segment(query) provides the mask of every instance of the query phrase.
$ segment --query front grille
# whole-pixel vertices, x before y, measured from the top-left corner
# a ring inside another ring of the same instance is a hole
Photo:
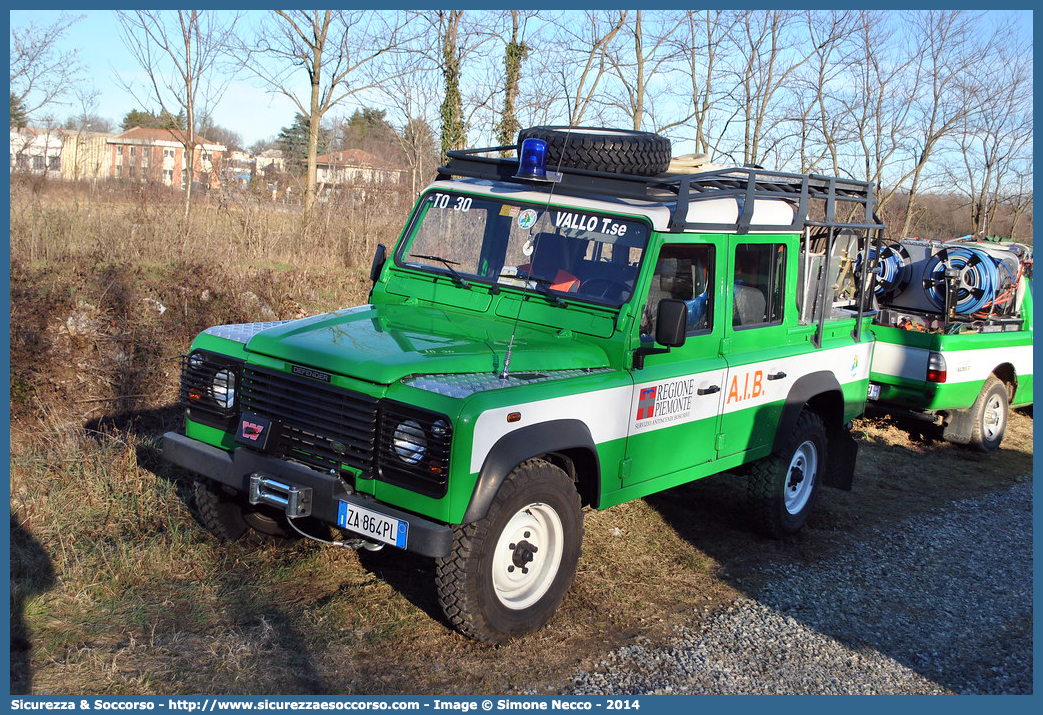
[[[347,464],[369,474],[373,473],[377,420],[377,399],[362,394],[318,383],[310,379],[251,366],[245,366],[240,387],[240,409],[274,420],[280,424],[280,438],[276,448],[284,456],[325,471]]]
[[[384,400],[381,409],[380,447],[377,460],[379,479],[431,497],[440,498],[446,495],[452,430],[450,421],[443,415],[400,403]],[[398,431],[398,443],[396,446],[396,431]]]
[[[238,411],[235,399],[235,383],[238,381],[241,361],[207,351],[197,350],[188,355],[181,355],[181,372],[179,390],[179,402],[187,408],[188,418],[195,422],[225,430],[231,429]],[[220,397],[232,396],[233,402],[229,407],[223,407],[216,402],[213,390],[215,376],[223,370],[227,370],[232,376],[231,382],[225,380],[219,381],[219,386],[223,386],[225,391]]]

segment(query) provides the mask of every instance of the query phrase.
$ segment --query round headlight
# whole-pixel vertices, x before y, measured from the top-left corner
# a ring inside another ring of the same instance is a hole
[[[235,398],[235,377],[233,371],[224,369],[217,372],[214,377],[211,386],[211,396],[218,406],[224,409],[229,409],[233,406]]]
[[[393,434],[393,444],[394,450],[398,457],[408,464],[417,464],[424,456],[427,450],[427,439],[423,429],[419,423],[413,420],[407,420],[398,425]]]

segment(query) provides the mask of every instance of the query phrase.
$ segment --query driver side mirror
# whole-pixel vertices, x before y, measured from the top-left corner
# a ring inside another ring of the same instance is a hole
[[[687,302],[676,299],[664,299],[659,302],[656,318],[655,340],[657,344],[667,346],[663,348],[642,346],[636,349],[633,356],[633,369],[643,369],[646,356],[668,353],[672,347],[681,347],[685,342],[686,338],[688,311]]]
[[[385,244],[378,244],[376,248],[371,266],[370,275],[371,282],[375,283],[379,277],[381,271],[386,261],[387,255],[387,250]]]
[[[687,327],[688,309],[686,301],[675,299],[664,299],[658,304],[655,335],[656,342],[667,347],[680,347],[685,343]]]

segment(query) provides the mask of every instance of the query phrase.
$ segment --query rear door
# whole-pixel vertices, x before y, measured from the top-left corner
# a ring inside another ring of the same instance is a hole
[[[723,388],[720,429],[719,456],[723,457],[745,452],[762,452],[771,447],[784,402],[798,372],[808,372],[808,364],[800,368],[793,360],[815,361],[803,330],[797,329],[795,288],[796,262],[796,242],[787,242],[778,236],[748,237],[734,244],[728,257],[729,276],[723,282],[728,294],[725,314],[722,351],[727,367]]]

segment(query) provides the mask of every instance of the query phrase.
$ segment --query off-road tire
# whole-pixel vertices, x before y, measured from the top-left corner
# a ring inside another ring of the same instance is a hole
[[[200,523],[221,542],[235,542],[249,532],[278,540],[296,538],[297,534],[284,524],[282,519],[273,510],[249,504],[244,494],[226,488],[211,479],[202,478],[195,481],[193,493],[195,513]]]
[[[500,487],[485,517],[473,523],[456,527],[451,554],[437,560],[436,581],[439,600],[448,621],[463,634],[483,642],[495,644],[539,629],[554,615],[572,582],[580,554],[583,535],[581,503],[574,483],[564,471],[543,460],[531,459],[516,467]],[[527,580],[520,572],[518,551],[534,545],[545,549],[539,557],[527,554],[535,574]],[[496,583],[519,578],[519,591],[497,590]],[[555,540],[560,541],[560,560],[555,560]],[[529,523],[537,524],[536,534],[523,525]],[[511,549],[505,555],[496,552]],[[501,567],[494,576],[494,566]],[[516,541],[520,534],[526,540]],[[555,538],[544,538],[553,533]]]
[[[578,127],[539,126],[521,130],[518,136],[519,153],[523,140],[530,138],[541,139],[547,143],[547,169],[554,170],[564,167],[643,176],[654,176],[667,171],[671,158],[671,147],[669,139],[653,133],[627,130]]]
[[[805,410],[799,415],[789,436],[782,447],[770,455],[750,465],[747,487],[747,494],[751,519],[755,528],[764,535],[774,538],[780,538],[798,531],[804,524],[816,504],[821,487],[827,456],[827,443],[826,430],[820,417],[816,413]],[[802,477],[793,485],[791,475]],[[812,481],[810,486],[803,481],[809,478],[808,467]]]
[[[1006,385],[994,375],[990,375],[986,380],[981,392],[970,409],[971,427],[970,438],[968,444],[975,449],[984,452],[997,450],[1002,442],[1009,419],[1009,401]]]

